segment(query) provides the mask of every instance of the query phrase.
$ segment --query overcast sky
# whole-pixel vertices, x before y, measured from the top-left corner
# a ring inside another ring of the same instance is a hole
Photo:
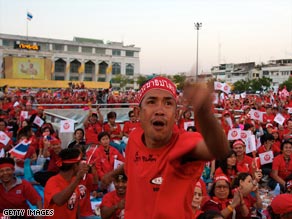
[[[29,36],[71,40],[74,36],[98,39],[106,41],[123,41],[125,45],[134,44],[141,49],[140,57],[141,67],[141,73],[145,74],[156,73],[167,73],[172,74],[180,72],[189,72],[194,66],[196,62],[196,49],[197,35],[193,22],[202,22],[202,27],[199,33],[199,72],[210,72],[211,67],[220,63],[265,62],[271,59],[292,58],[292,0],[0,0],[0,33],[26,35],[26,12],[30,11],[33,15],[33,19],[29,22],[28,31]]]

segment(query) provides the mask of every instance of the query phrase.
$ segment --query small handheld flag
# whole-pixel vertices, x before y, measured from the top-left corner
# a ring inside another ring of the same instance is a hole
[[[17,158],[22,159],[24,158],[28,150],[28,148],[31,142],[29,141],[25,141],[25,140],[21,142],[11,149],[9,152],[12,156]]]
[[[31,21],[31,20],[33,17],[32,13],[28,12],[27,13],[27,20]]]

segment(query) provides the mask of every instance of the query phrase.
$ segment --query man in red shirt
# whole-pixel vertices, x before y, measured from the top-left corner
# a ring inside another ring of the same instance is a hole
[[[115,176],[114,181],[115,190],[104,195],[102,202],[100,206],[101,212],[101,217],[104,219],[116,219],[123,218],[122,215],[124,215],[125,202],[125,198],[127,185],[127,179],[126,175],[122,174],[120,175]]]
[[[98,144],[98,134],[103,131],[102,130],[103,121],[103,117],[98,107],[96,110],[96,113],[91,111],[90,109],[88,117],[85,119],[84,123],[85,133],[86,144]]]
[[[54,209],[54,215],[46,218],[56,219],[65,218],[75,219],[79,218],[79,214],[78,210],[80,195],[78,186],[86,173],[87,173],[88,169],[87,165],[84,163],[80,163],[82,155],[79,149],[74,148],[64,149],[59,153],[60,159],[57,163],[60,169],[59,174],[50,178],[47,183],[44,189],[44,209]]]
[[[202,135],[197,132],[185,132],[181,133],[173,131],[173,127],[177,119],[176,86],[168,79],[163,77],[155,77],[143,85],[137,96],[137,102],[139,102],[139,106],[137,110],[142,128],[137,128],[131,133],[126,150],[126,159],[125,166],[122,166],[107,176],[111,177],[115,174],[121,173],[124,169],[128,178],[126,199],[125,218],[130,219],[137,218],[141,219],[158,218],[192,218],[192,212],[191,204],[193,195],[193,185],[194,180],[198,180],[202,173],[204,165],[204,161],[211,160],[215,158],[221,159],[227,155],[229,148],[225,134],[217,120],[212,112],[212,97],[211,92],[205,84],[201,84],[190,82],[186,85],[184,92],[184,97],[189,106],[191,106],[198,121]]]
[[[246,155],[246,147],[245,143],[241,140],[236,140],[233,144],[232,146],[234,151],[235,151],[237,159],[237,170],[240,172],[247,172],[252,173],[252,163],[253,159],[250,157]]]
[[[123,136],[127,138],[128,138],[130,133],[137,128],[140,127],[140,123],[137,119],[133,110],[129,111],[128,115],[130,120],[125,122],[124,124],[123,131]],[[124,141],[124,138],[123,139]]]
[[[14,166],[15,164],[13,158],[0,158],[0,216],[4,209],[30,209],[26,201],[28,200],[31,204],[36,205],[38,209],[42,209],[42,202],[41,198],[33,187],[28,181],[19,179],[14,176]],[[24,217],[27,218],[29,217]]]

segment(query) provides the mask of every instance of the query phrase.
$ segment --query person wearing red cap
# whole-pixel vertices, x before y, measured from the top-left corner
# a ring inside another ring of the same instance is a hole
[[[210,89],[203,84],[188,82],[184,88],[184,97],[192,109],[200,127],[201,134],[197,132],[186,132],[180,133],[172,130],[178,117],[176,98],[177,94],[175,85],[169,79],[162,77],[155,77],[144,84],[137,95],[137,101],[139,104],[135,111],[138,115],[141,123],[141,127],[134,130],[130,135],[126,151],[126,161],[124,165],[108,175],[108,177],[124,170],[128,178],[128,182],[126,198],[125,218],[130,219],[137,218],[141,219],[158,218],[191,218],[192,214],[191,203],[193,192],[191,186],[194,180],[198,180],[202,173],[204,165],[204,161],[216,158],[221,160],[228,153],[229,147],[226,136],[217,120],[212,112],[212,95]],[[180,191],[172,192],[178,189]]]
[[[192,202],[193,218],[191,219],[195,219],[204,211],[200,210],[202,202],[205,197],[205,200],[207,195],[206,192],[206,186],[203,180],[200,179],[200,180],[196,182],[195,186],[194,191]]]
[[[289,219],[291,219],[292,217],[292,195],[290,194],[280,194],[273,199],[270,206],[272,211],[272,218]],[[277,216],[279,217],[276,217]]]
[[[29,182],[23,179],[17,178],[14,175],[14,166],[15,164],[13,158],[0,158],[0,216],[4,209],[30,209],[26,201],[29,201],[32,205],[36,205],[38,209],[42,209],[42,200],[37,192]],[[29,218],[28,216],[24,218]]]
[[[44,208],[54,210],[54,215],[52,216],[44,217],[47,218],[55,219],[66,218],[75,219],[79,218],[79,214],[78,210],[80,195],[78,188],[78,186],[88,170],[88,166],[84,163],[80,163],[81,159],[81,153],[79,149],[73,148],[68,148],[62,150],[59,154],[60,159],[57,162],[58,167],[60,168],[60,172],[55,176],[51,177],[46,184],[44,191]]]
[[[220,174],[214,177],[214,183],[211,189],[210,194],[211,199],[205,203],[203,207],[202,208],[203,211],[214,210],[219,212],[225,217],[223,218],[231,219],[233,214],[233,212],[236,207],[241,205],[242,199],[242,195],[239,190],[235,192],[233,197],[232,199],[232,194],[230,182],[227,176],[223,174]]]
[[[233,143],[232,147],[235,152],[236,152],[237,166],[237,170],[240,172],[252,172],[252,165],[253,159],[250,157],[246,155],[246,147],[245,143],[241,140],[237,140]]]

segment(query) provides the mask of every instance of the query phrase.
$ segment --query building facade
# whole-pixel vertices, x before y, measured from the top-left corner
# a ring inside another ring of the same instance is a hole
[[[119,76],[125,76],[128,80],[127,88],[135,88],[134,82],[135,76],[140,73],[140,62],[139,57],[140,49],[134,45],[125,45],[121,42],[110,42],[104,43],[102,40],[74,37],[73,41],[25,36],[4,34],[0,34],[0,65],[0,78],[24,78],[67,81],[87,81],[108,82]],[[36,72],[30,69],[31,66],[37,68]]]
[[[277,60],[271,60],[266,64],[262,63],[261,65],[257,65],[253,62],[248,63],[230,64],[220,64],[222,65],[212,67],[211,72],[213,76],[216,80],[219,80],[231,83],[235,83],[236,81],[243,80],[250,80],[263,77],[272,78],[272,86],[278,86],[282,83],[290,78],[292,74],[292,59],[279,59]]]

